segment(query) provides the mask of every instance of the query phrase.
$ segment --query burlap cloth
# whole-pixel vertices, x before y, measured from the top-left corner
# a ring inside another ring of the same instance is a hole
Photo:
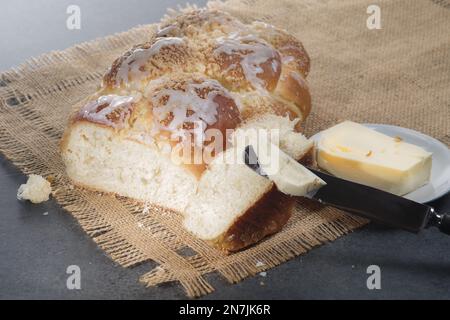
[[[336,238],[364,224],[364,220],[351,217],[336,210],[305,201],[299,204],[296,212],[286,227],[279,233],[244,251],[226,256],[185,232],[180,226],[180,217],[153,207],[144,210],[144,206],[126,199],[103,195],[72,187],[64,174],[64,168],[57,148],[71,106],[95,90],[103,73],[115,58],[131,46],[146,41],[154,31],[154,25],[138,27],[124,33],[82,44],[60,52],[53,52],[28,61],[18,68],[2,74],[0,80],[0,151],[26,174],[35,173],[53,177],[54,198],[75,217],[86,232],[114,261],[125,267],[131,267],[143,262],[152,260],[160,266],[143,275],[141,279],[147,286],[171,281],[179,281],[189,296],[196,297],[210,292],[214,289],[205,279],[204,275],[216,271],[230,282],[237,282],[248,276],[275,266],[316,246]],[[302,40],[312,59],[312,71],[309,78],[313,99],[313,111],[306,125],[306,134],[310,135],[343,119],[365,122],[393,124],[418,130],[450,145],[450,0],[415,0],[375,1],[381,8],[382,30],[369,30],[366,26],[367,8],[374,0],[231,0],[225,3],[211,3],[212,7],[219,7],[245,20],[259,19],[284,28]]]

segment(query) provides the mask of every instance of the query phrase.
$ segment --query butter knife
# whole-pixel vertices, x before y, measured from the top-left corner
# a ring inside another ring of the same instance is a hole
[[[308,167],[309,170],[327,183],[326,185],[311,193],[306,195],[306,197],[332,207],[384,224],[411,232],[417,233],[424,229],[432,226],[437,228],[442,232],[450,235],[450,214],[438,213],[430,206],[423,204],[377,189],[364,185],[345,180]],[[259,166],[255,152],[251,146],[247,146],[245,150],[244,158],[246,165],[262,176],[266,176]]]

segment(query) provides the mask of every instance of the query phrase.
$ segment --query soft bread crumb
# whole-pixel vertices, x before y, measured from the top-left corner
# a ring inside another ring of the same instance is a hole
[[[31,174],[28,178],[27,184],[22,184],[19,188],[17,194],[17,200],[28,200],[34,203],[41,203],[49,200],[49,196],[51,192],[51,186],[50,182],[45,179],[41,176],[33,174]]]
[[[139,210],[148,215],[153,209],[150,205],[158,205],[172,210],[157,212],[169,219],[174,210],[184,214],[184,225],[188,231],[204,240],[214,241],[226,235],[228,243],[234,244],[241,235],[237,234],[235,239],[229,239],[227,232],[254,204],[271,192],[273,184],[270,180],[257,174],[243,163],[235,161],[237,155],[244,154],[232,146],[213,160],[199,179],[183,166],[176,165],[169,157],[163,156],[157,148],[123,138],[110,129],[88,123],[79,123],[70,129],[70,133],[63,149],[63,156],[68,176],[78,184],[132,198],[150,204],[148,210],[144,207]],[[293,125],[289,120],[279,116],[268,116],[258,122],[261,129],[279,129],[281,149],[296,159],[300,159],[311,150],[312,142],[300,133],[293,132]]]

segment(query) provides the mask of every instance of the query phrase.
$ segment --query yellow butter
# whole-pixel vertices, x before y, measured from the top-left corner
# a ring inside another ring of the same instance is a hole
[[[404,142],[401,138],[388,136],[351,121],[345,121],[323,132],[317,146],[317,162],[320,168],[324,169],[334,175],[344,179],[367,185],[399,195],[403,195],[415,190],[428,182],[431,174],[432,154],[417,146]]]

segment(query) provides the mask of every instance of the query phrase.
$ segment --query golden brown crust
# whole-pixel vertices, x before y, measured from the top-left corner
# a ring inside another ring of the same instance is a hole
[[[276,89],[276,93],[284,100],[286,105],[293,104],[298,108],[297,118],[300,114],[305,120],[309,114],[311,110],[311,98],[308,86],[306,81],[300,73],[293,71],[284,71],[280,78],[280,80]],[[290,110],[295,110],[294,108],[290,108]]]
[[[199,59],[199,54],[190,48],[187,41],[181,38],[162,38],[154,37],[151,41],[135,46],[113,62],[111,67],[104,76],[103,81],[103,86],[110,89],[122,87],[134,81],[140,81],[147,82],[169,73],[182,71],[187,72],[191,72],[195,71],[195,61]]]
[[[277,49],[282,57],[283,63],[290,69],[301,73],[305,77],[309,74],[310,68],[310,58],[300,41],[286,31],[277,28],[271,25],[261,22],[254,22],[252,25],[254,30],[257,32],[260,37],[267,41]]]
[[[209,242],[218,249],[227,253],[234,252],[253,244],[268,236],[277,232],[285,225],[291,216],[293,207],[295,203],[295,199],[280,192],[273,185],[272,189],[262,196],[257,202],[235,221],[227,231],[219,237]]]
[[[261,22],[246,25],[227,13],[215,10],[201,9],[190,11],[178,16],[168,18],[161,24],[159,32],[150,41],[134,47],[116,60],[105,75],[102,88],[92,99],[98,99],[101,95],[114,94],[145,94],[149,82],[158,80],[166,75],[173,77],[182,74],[198,73],[215,80],[240,99],[240,112],[245,120],[254,114],[271,113],[305,121],[311,109],[311,99],[306,79],[310,66],[310,60],[301,42],[285,31]],[[260,97],[255,100],[251,95]]]
[[[193,37],[203,33],[211,33],[215,32],[228,33],[238,30],[244,26],[241,22],[227,13],[218,10],[198,9],[173,17],[166,18],[160,25],[157,35],[161,37],[165,36],[174,37],[185,37],[183,36]]]
[[[305,166],[314,166],[315,164],[315,149],[313,145],[298,161],[301,164]]]
[[[263,89],[272,92],[275,88],[278,82],[281,72],[281,57],[278,51],[261,39],[257,37],[245,35],[241,36],[233,36],[227,37],[221,37],[206,50],[208,62],[206,66],[206,74],[221,81],[227,87],[234,91],[251,91],[257,89]],[[258,70],[257,74],[252,69]]]

